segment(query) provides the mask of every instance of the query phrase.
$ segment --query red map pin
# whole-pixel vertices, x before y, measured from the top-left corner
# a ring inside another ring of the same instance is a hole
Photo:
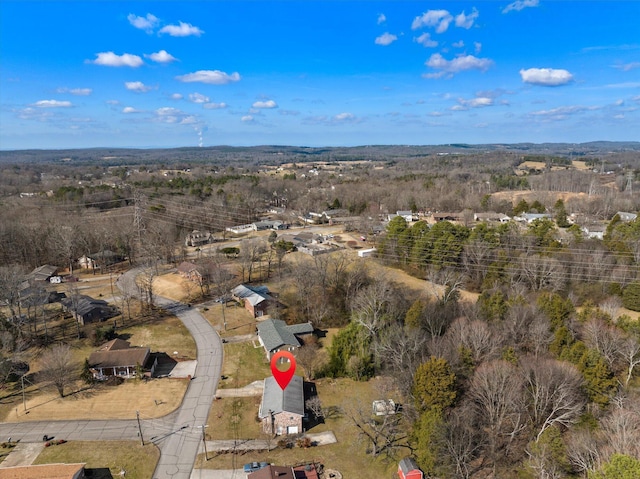
[[[296,361],[294,356],[290,352],[284,351],[280,351],[272,356],[270,364],[272,373],[276,381],[282,390],[284,391],[294,375],[296,368]],[[278,361],[282,358],[288,359],[290,366],[286,371],[282,371],[277,368]]]

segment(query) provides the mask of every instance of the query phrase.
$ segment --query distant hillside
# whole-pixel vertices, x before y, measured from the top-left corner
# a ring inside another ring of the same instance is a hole
[[[633,153],[640,152],[640,142],[603,142],[575,143],[549,143],[487,144],[483,145],[455,144],[415,146],[407,145],[368,145],[353,147],[336,147],[316,148],[300,146],[287,146],[269,145],[246,147],[219,146],[198,148],[192,147],[165,149],[142,149],[108,148],[51,150],[10,150],[0,151],[0,164],[53,163],[77,165],[84,164],[99,164],[103,166],[113,166],[158,163],[176,164],[211,163],[229,164],[234,163],[248,163],[277,164],[286,162],[378,160],[392,160],[399,161],[436,154],[464,154],[499,151],[515,153],[579,157],[583,156],[588,157],[601,156],[614,153]]]

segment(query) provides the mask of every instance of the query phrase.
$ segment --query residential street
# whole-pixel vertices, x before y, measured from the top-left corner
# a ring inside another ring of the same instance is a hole
[[[141,419],[142,434],[145,442],[153,441],[160,449],[161,456],[153,477],[157,479],[169,478],[174,479],[188,479],[191,475],[197,452],[202,440],[202,426],[206,423],[221,373],[223,354],[222,342],[216,331],[196,309],[164,298],[157,297],[153,299],[157,305],[170,311],[180,319],[190,332],[197,346],[197,363],[195,377],[191,380],[179,409],[161,419]],[[44,421],[0,424],[0,438],[12,437],[13,441],[28,442],[41,442],[44,434],[57,439],[74,440],[140,440],[137,420],[77,420],[75,421]],[[120,289],[124,289],[137,296],[138,290],[134,280],[140,269],[134,269],[120,276],[116,283]]]

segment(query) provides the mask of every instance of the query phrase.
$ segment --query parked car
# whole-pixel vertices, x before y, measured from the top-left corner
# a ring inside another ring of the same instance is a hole
[[[253,462],[251,463],[244,464],[244,465],[243,469],[245,473],[250,473],[261,469],[270,465],[266,462]]]

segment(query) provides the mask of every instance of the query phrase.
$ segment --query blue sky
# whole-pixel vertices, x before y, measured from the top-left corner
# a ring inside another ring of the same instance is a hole
[[[317,146],[521,142],[580,142],[600,140],[640,140],[640,1],[557,1],[553,0],[457,1],[226,1],[139,2],[101,1],[1,1],[0,6],[0,148],[158,147],[271,144]]]

